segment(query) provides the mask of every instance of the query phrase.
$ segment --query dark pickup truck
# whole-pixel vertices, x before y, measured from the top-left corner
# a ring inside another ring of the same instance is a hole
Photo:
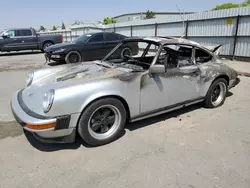
[[[15,28],[13,29],[5,29],[4,31],[0,32],[0,51],[5,52],[15,51],[30,50],[40,50],[44,51],[47,47],[52,45],[55,44],[62,43],[63,39],[63,35],[41,35],[37,33],[36,33],[35,29],[31,28]]]

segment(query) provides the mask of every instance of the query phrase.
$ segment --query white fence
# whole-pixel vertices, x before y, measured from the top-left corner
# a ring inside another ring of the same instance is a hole
[[[171,36],[180,37],[182,36],[188,39],[193,40],[202,44],[210,45],[223,44],[221,54],[225,56],[245,58],[250,58],[250,5],[248,7],[215,11],[210,11],[192,14],[184,15],[184,20],[180,20],[180,16],[174,16],[166,20],[157,20],[153,19],[147,20],[138,20],[122,23],[113,24],[100,27],[101,26],[79,26],[73,27],[69,30],[65,31],[65,30],[49,32],[45,34],[59,33],[63,35],[65,41],[70,41],[78,36],[86,33],[103,31],[116,32],[128,36]]]

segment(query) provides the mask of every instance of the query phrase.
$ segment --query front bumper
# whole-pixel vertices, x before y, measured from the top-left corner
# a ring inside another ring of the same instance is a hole
[[[240,78],[236,77],[238,78],[232,80],[229,82],[229,86],[228,89],[230,89],[234,87],[240,83]]]
[[[12,95],[11,106],[12,111],[13,115],[16,120],[25,130],[34,134],[37,138],[41,138],[38,140],[45,142],[64,142],[62,143],[69,142],[74,142],[75,138],[75,127],[70,127],[71,116],[70,115],[51,118],[49,117],[45,117],[41,115],[37,116],[37,114],[29,109],[28,108],[23,102],[24,101],[20,101],[20,94],[21,91],[17,92]],[[52,123],[56,124],[54,128],[45,129],[41,130],[32,129],[28,127],[27,128],[27,124],[36,126],[43,125],[51,124]],[[75,122],[74,118],[72,122]]]
[[[65,60],[65,54],[59,54],[61,53],[56,54],[45,52],[47,53],[44,53],[45,58],[46,62],[51,60],[56,61],[61,61]]]

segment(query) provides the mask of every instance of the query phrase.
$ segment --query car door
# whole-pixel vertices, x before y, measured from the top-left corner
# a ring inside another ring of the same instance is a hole
[[[20,44],[19,38],[17,36],[17,31],[15,30],[8,30],[4,32],[5,37],[1,37],[3,38],[1,42],[2,46],[2,51],[10,51],[19,50]]]
[[[84,60],[98,60],[102,59],[105,55],[104,37],[103,33],[101,32],[93,35],[89,38],[86,44],[83,53],[82,51]]]
[[[105,49],[105,55],[107,55],[116,45],[117,47],[117,43],[118,45],[120,41],[120,36],[118,34],[114,33],[104,33]]]
[[[189,49],[187,53],[181,52],[180,49],[181,49],[179,45],[170,45],[175,47],[172,53],[168,48],[170,46],[165,46],[155,64],[165,64],[166,68],[166,73],[160,74],[145,74],[142,78],[141,96],[141,100],[140,105],[141,113],[149,113],[153,111],[173,107],[200,99],[200,70],[198,66],[194,63],[194,48],[190,47],[188,48],[182,47],[182,49]],[[173,52],[175,52],[175,56]]]
[[[20,46],[21,50],[33,50],[38,48],[38,45],[37,36],[33,34],[31,29],[20,29],[18,30],[17,31],[17,35],[18,39],[20,42]]]

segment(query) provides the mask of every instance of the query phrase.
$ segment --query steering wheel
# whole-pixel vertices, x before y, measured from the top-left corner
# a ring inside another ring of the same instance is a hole
[[[122,55],[125,57],[134,61],[138,61],[136,60],[131,56],[127,55]]]

